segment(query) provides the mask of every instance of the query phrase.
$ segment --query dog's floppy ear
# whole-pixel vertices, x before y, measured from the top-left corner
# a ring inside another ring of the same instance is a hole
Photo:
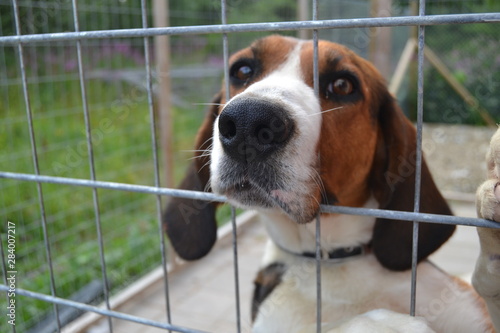
[[[180,257],[186,260],[196,260],[206,255],[211,249],[216,241],[217,233],[217,227],[215,217],[216,203],[197,200],[173,197],[169,202],[166,209],[163,214],[163,225],[175,250]],[[212,142],[213,124],[217,116],[218,105],[221,99],[219,94],[213,102],[213,106],[209,110],[201,127],[197,135],[195,147],[195,156],[184,178],[179,187],[181,189],[200,191],[205,191],[210,177],[210,156],[206,151],[211,146]]]
[[[416,129],[399,108],[393,98],[384,88],[377,112],[379,126],[377,148],[372,174],[372,186],[374,194],[382,209],[402,211],[413,211],[414,206],[416,156]],[[412,223],[409,222],[378,218],[375,224],[372,242],[374,254],[382,265],[391,270],[405,270],[411,268],[412,238]],[[421,187],[420,212],[426,213],[452,215],[451,210],[437,188],[433,180],[425,161],[423,160],[421,172]],[[419,223],[418,262],[424,259],[442,245],[454,232],[455,226],[425,223]]]

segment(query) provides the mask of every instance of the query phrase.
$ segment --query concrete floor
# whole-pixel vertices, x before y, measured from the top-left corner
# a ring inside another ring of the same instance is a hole
[[[204,259],[176,270],[169,278],[171,316],[173,324],[209,332],[236,332],[236,316],[234,290],[233,252],[231,246],[231,236],[226,241],[218,243],[215,249]],[[245,225],[245,231],[240,233],[238,237],[240,292],[241,302],[241,322],[242,332],[250,332],[250,302],[253,285],[252,281],[258,268],[266,237],[261,224],[252,222]],[[478,241],[475,228],[460,227],[449,242],[430,258],[449,273],[469,279],[478,253]],[[165,296],[162,278],[143,290],[135,297],[115,310],[162,322],[166,322]],[[164,330],[121,320],[113,320],[114,333],[154,333],[165,332]],[[475,209],[472,203],[455,203],[451,205],[456,215],[475,218]],[[80,332],[95,333],[108,332],[107,325],[101,321]],[[77,332],[75,329],[67,332]]]

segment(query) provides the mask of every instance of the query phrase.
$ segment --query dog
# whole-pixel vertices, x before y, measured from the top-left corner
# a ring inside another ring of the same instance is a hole
[[[345,47],[328,41],[318,41],[319,90],[315,93],[313,81],[313,42],[273,35],[258,40],[230,57],[228,101],[224,84],[215,99],[197,135],[195,158],[179,188],[200,191],[208,190],[224,196],[235,206],[258,210],[269,237],[261,267],[256,277],[252,306],[253,332],[310,332],[316,329],[315,219],[319,214],[321,235],[322,332],[494,332],[486,304],[470,285],[445,273],[426,259],[452,236],[455,226],[421,223],[419,230],[416,305],[416,317],[409,316],[410,306],[412,223],[364,216],[319,213],[321,204],[409,211],[414,209],[416,150],[416,131],[388,91],[381,75],[372,64]],[[197,260],[209,252],[216,240],[215,203],[173,197],[164,213],[163,220],[171,242],[179,256],[187,260]],[[451,215],[451,211],[436,186],[424,159],[421,171],[420,212]]]

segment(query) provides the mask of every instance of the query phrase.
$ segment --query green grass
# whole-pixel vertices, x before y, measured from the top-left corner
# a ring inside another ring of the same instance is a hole
[[[154,186],[154,170],[151,146],[149,111],[146,93],[128,85],[121,86],[91,79],[87,84],[88,102],[92,127],[96,178],[100,180]],[[92,189],[72,186],[41,184],[57,296],[67,298],[93,280],[102,278]],[[107,272],[114,293],[161,263],[155,196],[119,191],[97,190]],[[44,175],[90,179],[90,172],[79,82],[69,81],[29,86],[35,136],[40,173]],[[9,220],[16,223],[17,240],[16,251],[17,287],[43,293],[50,294],[50,281],[42,227],[37,185],[33,183],[2,179],[0,183],[0,213],[2,234]],[[29,132],[21,86],[12,86],[0,97],[0,171],[34,173]],[[193,108],[173,110],[176,184],[180,179],[189,160],[196,131],[204,116],[202,105]],[[53,309],[52,304],[17,296],[17,331],[26,331]],[[5,297],[0,297],[0,308],[6,309]],[[0,331],[7,331],[6,321],[1,320]],[[224,220],[228,215],[227,208],[220,216]]]

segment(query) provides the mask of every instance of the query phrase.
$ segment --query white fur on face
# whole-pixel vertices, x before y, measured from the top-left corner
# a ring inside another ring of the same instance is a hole
[[[317,172],[317,146],[319,138],[322,120],[320,103],[312,88],[305,83],[300,66],[300,54],[302,45],[300,41],[283,64],[263,79],[249,86],[246,90],[232,98],[226,105],[230,105],[233,101],[244,98],[255,98],[273,103],[282,107],[294,121],[297,134],[290,140],[277,157],[271,156],[261,163],[267,164],[265,170],[269,173],[276,173],[268,176],[277,180],[276,187],[263,188],[255,193],[267,201],[284,209],[292,218],[301,222],[308,222],[314,215],[310,202],[313,191],[318,188],[319,176]],[[211,186],[214,192],[226,195],[233,204],[247,208],[261,208],[244,199],[239,201],[238,193],[232,195],[227,189],[237,184],[237,179],[226,180],[225,176],[234,168],[240,167],[230,161],[226,156],[219,138],[218,119],[214,123],[213,144],[210,169],[211,173]],[[258,186],[258,179],[249,179],[252,184]],[[259,168],[257,164],[248,167]]]

